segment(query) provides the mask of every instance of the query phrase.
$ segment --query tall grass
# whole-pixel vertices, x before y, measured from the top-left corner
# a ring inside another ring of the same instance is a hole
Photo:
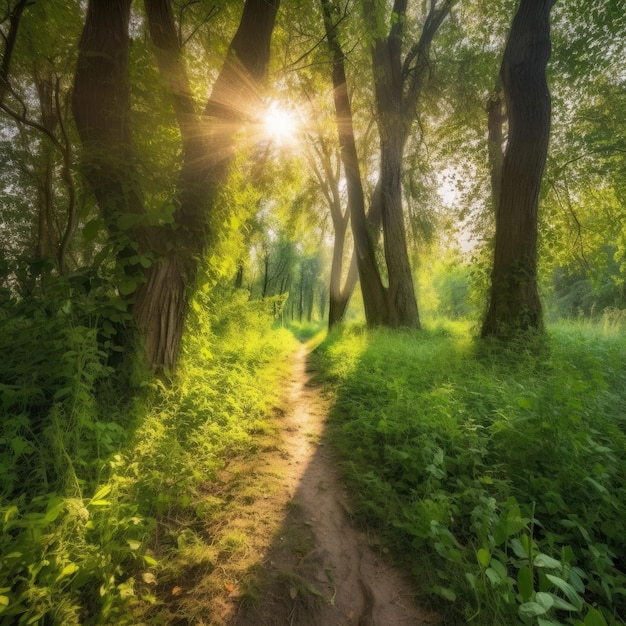
[[[0,422],[0,625],[37,624],[59,625],[138,623],[134,612],[144,612],[157,602],[155,573],[168,567],[154,558],[169,551],[154,551],[165,526],[178,519],[202,521],[207,513],[198,507],[195,495],[234,455],[255,450],[254,434],[270,427],[267,416],[278,392],[278,381],[287,366],[286,356],[296,343],[288,331],[272,329],[272,318],[248,303],[246,293],[211,293],[211,304],[201,296],[196,300],[177,377],[165,384],[137,366],[120,369],[114,324],[127,318],[124,304],[110,296],[74,292],[66,285],[59,285],[58,296],[48,291],[42,299],[7,302],[0,313]],[[185,529],[174,523],[179,535]]]
[[[626,355],[626,338],[618,332],[570,324],[552,327],[548,341],[528,340],[507,346],[469,340],[466,327],[441,324],[421,332],[367,331],[359,327],[340,328],[317,350],[316,360],[324,378],[334,386],[336,399],[331,422],[333,439],[343,455],[345,474],[355,496],[355,508],[361,520],[378,528],[390,548],[403,557],[416,576],[418,588],[437,601],[449,623],[507,624],[618,624],[626,612]]]

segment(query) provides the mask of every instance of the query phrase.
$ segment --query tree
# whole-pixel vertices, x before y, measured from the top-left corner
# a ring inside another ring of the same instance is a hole
[[[369,232],[365,206],[365,197],[361,175],[353,125],[352,112],[344,64],[344,55],[337,32],[337,10],[330,0],[321,0],[326,36],[332,56],[332,80],[334,89],[333,93],[337,128],[347,190],[349,212],[356,255],[356,259],[367,322],[370,326],[388,322],[388,306],[386,292],[382,282],[376,259],[375,247]],[[341,220],[336,220],[334,216],[332,221],[337,222],[336,231],[341,232],[342,226]]]
[[[379,4],[373,0],[363,0],[364,17],[373,40],[371,52],[380,143],[380,196],[385,255],[389,284],[387,294],[388,317],[386,321],[392,326],[420,327],[419,317],[406,241],[405,223],[402,202],[402,178],[404,150],[417,114],[417,107],[430,70],[430,49],[435,35],[452,8],[453,0],[431,1],[419,38],[403,57],[403,45],[407,36],[409,17],[407,10],[408,0],[395,0],[391,16],[391,26],[388,34],[384,34],[380,24],[381,12]]]
[[[509,336],[513,330],[542,329],[542,310],[537,288],[537,230],[539,197],[543,173],[546,161],[550,131],[551,99],[546,80],[546,68],[551,52],[549,16],[555,0],[521,0],[513,22],[503,58],[501,75],[506,102],[509,130],[509,137],[502,167],[501,189],[496,214],[496,238],[489,307],[482,328],[482,336]]]
[[[73,158],[73,140],[70,136],[69,111],[66,101],[69,85],[59,68],[73,62],[73,53],[63,46],[55,47],[52,36],[43,28],[43,24],[54,31],[59,23],[63,23],[70,37],[76,21],[71,19],[75,7],[57,7],[21,1],[12,6],[10,2],[1,24],[8,23],[8,28],[0,32],[5,43],[0,68],[0,109],[7,115],[16,131],[5,126],[7,137],[14,137],[6,142],[7,156],[28,179],[18,186],[9,183],[4,190],[7,197],[3,204],[2,213],[9,213],[15,200],[10,196],[33,195],[25,212],[22,208],[18,220],[12,220],[8,228],[14,230],[17,221],[25,221],[35,225],[30,241],[18,243],[12,240],[12,247],[21,248],[21,254],[32,261],[52,262],[62,273],[66,270],[67,255],[77,222],[76,186],[72,170]],[[32,209],[37,209],[34,217]]]
[[[234,154],[234,135],[260,102],[258,86],[267,73],[270,43],[279,0],[246,0],[240,23],[203,113],[197,110],[183,62],[170,0],[145,0],[145,9],[159,69],[171,98],[182,143],[182,161],[174,204],[174,221],[164,226],[151,225],[147,218],[131,133],[129,69],[129,25],[131,0],[114,0],[106,3],[90,0],[88,7],[74,83],[73,112],[83,146],[83,168],[106,222],[111,237],[120,239],[119,260],[125,274],[119,290],[132,295],[132,313],[143,342],[148,361],[156,368],[173,366],[176,361],[188,305],[188,288],[195,284],[198,263],[210,242],[209,219]]]

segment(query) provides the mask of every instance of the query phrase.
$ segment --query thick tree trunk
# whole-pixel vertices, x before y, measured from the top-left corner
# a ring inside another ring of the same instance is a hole
[[[381,150],[380,183],[380,209],[382,216],[385,256],[389,285],[387,292],[387,324],[394,327],[421,328],[408,251],[403,209],[401,180],[404,149],[417,115],[417,106],[430,71],[430,48],[435,34],[449,13],[454,0],[431,1],[419,40],[411,46],[403,59],[403,50],[407,29],[407,0],[394,0],[392,13],[398,17],[393,22],[387,37],[380,36],[380,7],[372,0],[362,0],[365,20],[370,30],[376,36],[371,51]]]
[[[203,115],[196,114],[192,96],[178,49],[172,10],[168,0],[146,0],[146,10],[160,70],[170,91],[183,142],[183,160],[177,193],[175,220],[180,229],[154,228],[137,225],[128,229],[128,249],[154,257],[154,262],[136,278],[137,286],[133,298],[133,317],[141,334],[148,360],[156,368],[174,366],[187,313],[188,291],[194,287],[197,269],[197,258],[202,255],[209,241],[208,218],[212,203],[227,173],[234,150],[233,138],[253,103],[260,100],[257,84],[266,74],[269,60],[269,45],[279,0],[246,0],[240,24]],[[121,218],[129,214],[144,215],[144,206],[130,133],[130,102],[128,70],[130,0],[90,1],[80,46],[74,87],[73,106],[75,120],[84,148],[84,171],[112,234],[119,235]],[[124,250],[119,261],[125,265]]]
[[[551,52],[549,15],[555,0],[521,0],[518,10],[513,22],[503,59],[501,73],[506,100],[509,125],[509,138],[503,164],[501,190],[496,217],[496,241],[489,308],[482,329],[482,336],[509,336],[520,330],[542,329],[542,311],[537,288],[537,220],[540,188],[547,155],[550,130],[551,100],[546,80],[546,68]]]
[[[491,180],[492,209],[495,215],[497,215],[501,191],[502,171],[504,157],[503,148],[503,124],[506,118],[502,111],[503,104],[501,94],[498,93],[488,100],[486,111],[488,118],[488,149]]]
[[[336,284],[333,290],[333,280],[332,276],[329,292],[329,308],[328,325],[329,329],[344,320],[347,309],[358,280],[358,271],[355,254],[353,251],[343,289],[340,284],[338,289]]]
[[[410,262],[408,254],[402,199],[402,187],[401,183],[403,146],[402,137],[388,130],[388,136],[381,143],[381,207],[384,238],[385,257],[388,271],[388,326],[399,327],[420,328],[420,323]]]

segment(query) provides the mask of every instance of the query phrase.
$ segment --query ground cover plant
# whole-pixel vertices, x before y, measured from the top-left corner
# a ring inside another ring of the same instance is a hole
[[[114,326],[127,315],[124,303],[104,289],[88,291],[62,278],[48,282],[44,301],[36,292],[29,298],[6,300],[0,320],[0,423],[0,625],[43,623],[64,626],[75,624],[138,623],[132,613],[157,604],[156,577],[174,565],[176,552],[191,563],[188,548],[194,522],[211,520],[205,498],[199,507],[200,486],[212,481],[232,456],[253,453],[257,444],[252,435],[272,428],[270,414],[294,339],[286,330],[272,330],[273,320],[266,307],[247,303],[247,292],[213,291],[212,296],[219,304],[219,313],[199,295],[177,375],[169,380],[154,378],[150,372],[120,359]]]
[[[345,476],[355,496],[356,513],[363,522],[377,527],[388,546],[404,559],[431,598],[436,598],[449,623],[497,624],[584,625],[620,624],[626,612],[626,541],[623,534],[626,506],[626,341],[623,335],[597,326],[564,324],[551,328],[548,342],[475,343],[462,325],[445,324],[419,332],[368,331],[359,326],[338,328],[317,350],[315,360],[323,378],[333,386],[337,398],[331,417],[331,434],[344,459]]]

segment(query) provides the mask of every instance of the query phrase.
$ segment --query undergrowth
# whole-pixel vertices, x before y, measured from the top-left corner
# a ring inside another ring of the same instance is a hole
[[[204,519],[210,512],[198,507],[194,496],[204,483],[210,482],[233,455],[254,451],[253,435],[268,428],[267,417],[294,338],[286,331],[272,331],[272,317],[248,302],[246,292],[216,292],[196,298],[177,377],[164,384],[124,357],[120,329],[130,320],[125,304],[91,277],[51,278],[29,294],[18,297],[6,290],[0,293],[0,431],[0,625],[137,624],[134,612],[158,603],[157,574],[168,566],[155,560],[156,549],[172,519]],[[185,550],[186,525],[177,524],[172,548]]]
[[[358,326],[337,328],[316,352],[316,365],[337,393],[331,420],[331,434],[345,461],[345,476],[355,496],[356,513],[363,522],[377,527],[390,548],[412,569],[420,589],[437,602],[448,624],[519,624],[598,626],[621,623],[626,611],[626,410],[626,339],[619,333],[597,327],[566,325],[551,328],[548,341],[523,341],[510,345],[469,340],[466,327],[441,324],[437,327],[417,332],[368,331]]]

